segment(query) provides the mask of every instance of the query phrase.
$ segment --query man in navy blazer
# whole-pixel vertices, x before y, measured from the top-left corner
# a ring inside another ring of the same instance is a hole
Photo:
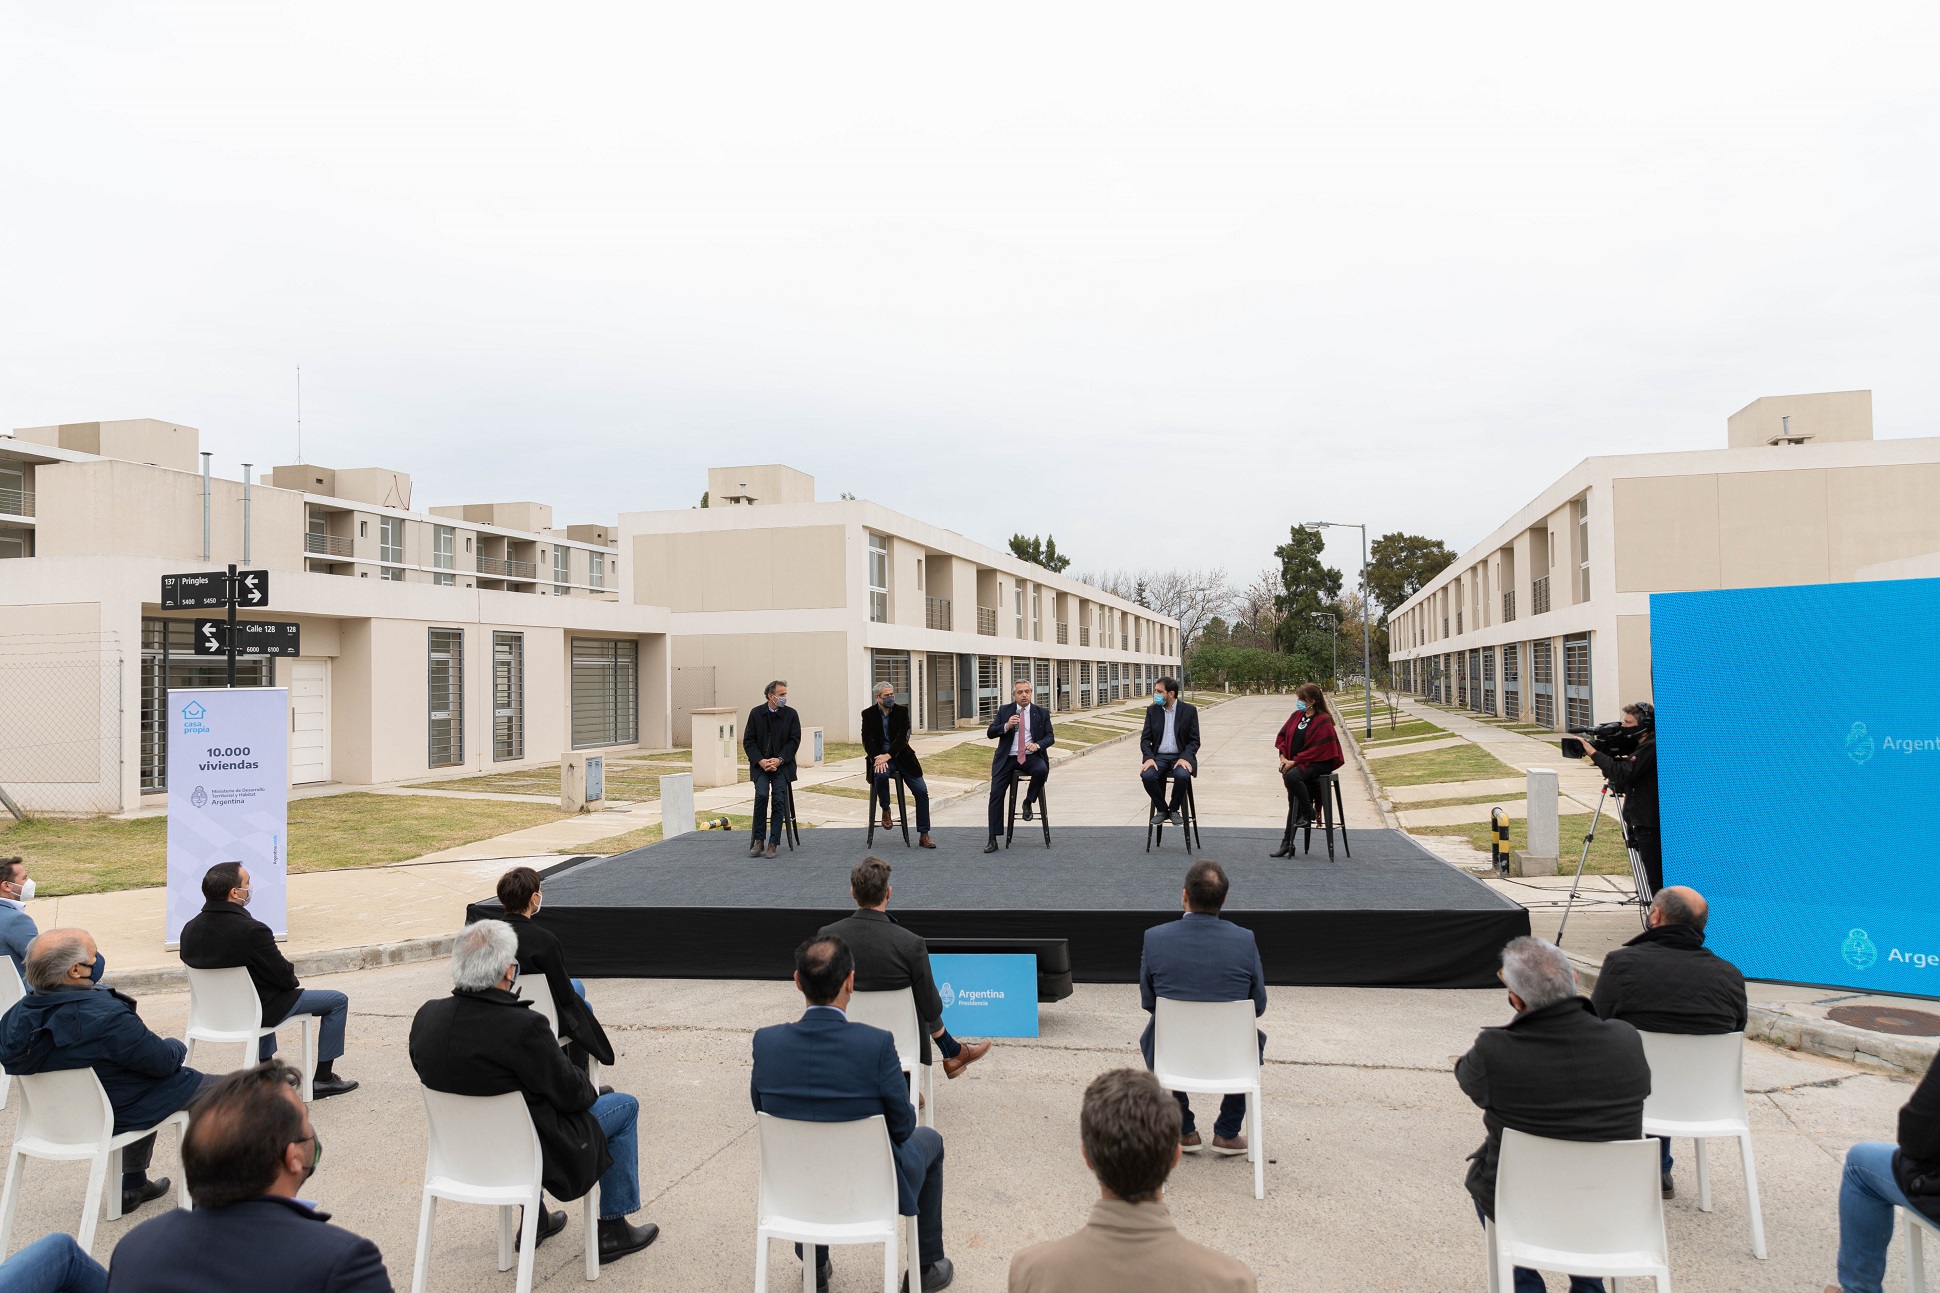
[[[997,852],[997,838],[1004,833],[1006,797],[1015,778],[1021,774],[1030,778],[1020,813],[1025,821],[1032,820],[1033,806],[1040,795],[1048,772],[1048,756],[1043,752],[1056,743],[1049,712],[1031,702],[1032,686],[1028,680],[1019,679],[1013,683],[1013,702],[999,708],[985,735],[1000,742],[994,750],[989,805],[989,835],[984,853]]]
[[[0,858],[0,951],[13,961],[15,971],[24,977],[27,947],[39,933],[36,922],[26,913],[25,904],[33,895],[33,881],[27,877],[26,863],[22,857]]]
[[[131,1229],[114,1249],[108,1286],[117,1293],[212,1293],[242,1289],[278,1290],[282,1293],[391,1293],[392,1286],[379,1250],[370,1240],[329,1224],[330,1216],[299,1195],[321,1159],[321,1144],[296,1088],[301,1075],[289,1066],[273,1060],[223,1076],[194,1105],[181,1153],[195,1208],[172,1210]]]
[[[1139,977],[1142,1008],[1151,1013],[1158,997],[1181,1001],[1220,1002],[1252,999],[1257,1016],[1264,1013],[1267,999],[1261,959],[1253,932],[1220,918],[1230,882],[1219,862],[1201,858],[1188,869],[1182,898],[1186,914],[1179,920],[1146,930]],[[1243,1154],[1247,1147],[1242,1132],[1246,1101],[1242,1094],[1225,1095],[1214,1128],[1213,1149],[1223,1155]],[[1182,1111],[1181,1146],[1186,1153],[1202,1148],[1187,1094],[1174,1092]],[[1139,1041],[1148,1069],[1154,1064],[1154,1024],[1149,1021]],[[1265,1034],[1258,1035],[1263,1055]]]
[[[840,937],[819,934],[796,948],[794,981],[808,1005],[800,1021],[761,1028],[754,1034],[751,1096],[756,1111],[797,1121],[844,1122],[884,1116],[896,1165],[900,1214],[918,1216],[920,1285],[925,1293],[944,1289],[953,1279],[953,1266],[943,1253],[942,1186],[943,1139],[933,1128],[919,1126],[890,1032],[847,1021],[845,1010],[854,989],[854,956]],[[832,1270],[826,1246],[817,1246],[817,1287],[826,1289]]]
[[[1153,807],[1153,813],[1168,823],[1179,823],[1186,780],[1198,773],[1200,738],[1196,707],[1179,699],[1180,683],[1169,676],[1157,680],[1153,704],[1146,711],[1140,742],[1142,760],[1140,775]],[[1168,781],[1172,782],[1171,799],[1167,802],[1165,787]]]

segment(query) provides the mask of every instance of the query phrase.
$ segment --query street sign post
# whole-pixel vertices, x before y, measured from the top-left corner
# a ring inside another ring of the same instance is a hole
[[[227,657],[227,686],[235,686],[235,662],[238,655],[296,656],[300,654],[300,629],[298,623],[236,619],[237,608],[266,609],[269,602],[269,572],[265,570],[240,570],[232,564],[225,571],[166,575],[162,577],[161,604],[165,609],[226,609],[226,618],[194,620],[194,652],[199,655]]]
[[[229,604],[226,571],[162,575],[160,606],[164,609],[219,609]]]
[[[242,570],[237,573],[237,585],[235,591],[235,604],[246,609],[263,609],[269,606],[269,572],[265,570]]]
[[[241,655],[295,656],[300,654],[300,625],[296,622],[238,620],[231,624],[225,620],[199,619],[195,621],[196,654],[221,655],[228,653],[233,643],[233,654]]]

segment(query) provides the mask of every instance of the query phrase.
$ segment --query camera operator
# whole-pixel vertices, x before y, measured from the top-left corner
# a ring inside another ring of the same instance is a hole
[[[1663,888],[1662,855],[1654,730],[1654,707],[1648,702],[1635,702],[1622,708],[1621,727],[1639,729],[1634,750],[1627,754],[1612,755],[1599,748],[1588,749],[1587,755],[1603,773],[1612,792],[1623,797],[1622,820],[1629,843],[1643,862],[1652,894]]]

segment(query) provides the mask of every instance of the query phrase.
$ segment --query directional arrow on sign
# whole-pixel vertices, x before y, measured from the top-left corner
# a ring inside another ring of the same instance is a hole
[[[268,606],[269,592],[269,572],[265,570],[244,570],[237,573],[236,605],[248,608],[262,608]]]
[[[208,619],[197,619],[195,623],[195,655],[220,655],[225,653],[226,646],[223,630],[225,626],[223,621]]]

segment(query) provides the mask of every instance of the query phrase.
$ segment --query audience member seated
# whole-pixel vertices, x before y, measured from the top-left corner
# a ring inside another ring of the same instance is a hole
[[[251,893],[249,872],[238,862],[225,862],[209,867],[200,883],[205,901],[202,911],[182,927],[178,952],[185,966],[198,969],[247,968],[262,1006],[262,1027],[270,1027],[300,1015],[320,1016],[317,1065],[312,1082],[312,1098],[321,1099],[355,1090],[359,1084],[334,1074],[334,1062],[343,1055],[349,1002],[345,994],[332,990],[303,990],[293,968],[277,946],[273,930],[247,913]],[[274,1033],[263,1036],[259,1044],[259,1061],[273,1057],[278,1049]]]
[[[523,866],[508,871],[498,882],[497,895],[505,913],[504,920],[514,931],[518,944],[518,963],[522,975],[538,975],[546,981],[557,1010],[560,1034],[569,1041],[568,1054],[577,1067],[586,1068],[589,1057],[606,1066],[615,1063],[615,1052],[586,1000],[583,982],[568,975],[563,947],[556,935],[533,920],[543,903],[542,880],[535,869]],[[601,1087],[600,1094],[611,1094],[612,1087]]]
[[[859,908],[854,914],[820,929],[819,937],[840,937],[853,956],[858,992],[912,990],[921,1025],[921,1063],[932,1064],[931,1040],[941,1052],[945,1076],[952,1079],[990,1050],[991,1042],[962,1044],[948,1033],[942,1021],[942,1002],[935,983],[924,938],[902,927],[886,909],[893,889],[889,883],[892,867],[884,859],[869,855],[851,871],[851,896]]]
[[[1295,689],[1294,711],[1275,738],[1279,767],[1289,800],[1289,830],[1274,858],[1294,855],[1293,828],[1316,819],[1322,807],[1315,799],[1315,780],[1342,767],[1343,758],[1333,718],[1327,709],[1324,694],[1317,684],[1307,683]]]
[[[1931,1065],[1898,1116],[1897,1143],[1859,1142],[1846,1152],[1838,1203],[1839,1235],[1836,1284],[1828,1285],[1825,1293],[1881,1293],[1897,1207],[1910,1208],[1929,1220],[1940,1224],[1940,1064]]]
[[[1219,862],[1200,858],[1188,868],[1182,898],[1185,914],[1179,919],[1145,931],[1139,978],[1142,1008],[1153,1013],[1158,998],[1195,1002],[1254,1001],[1256,1017],[1265,1012],[1267,1000],[1262,963],[1253,932],[1220,918],[1229,890],[1229,880]],[[1244,1154],[1248,1145],[1242,1133],[1246,1107],[1243,1093],[1224,1096],[1214,1128],[1213,1150],[1223,1155]],[[1187,1093],[1174,1092],[1181,1114],[1181,1149],[1196,1153],[1203,1147]],[[1139,1041],[1148,1070],[1153,1064],[1155,1021],[1149,1021]],[[1262,1056],[1266,1037],[1261,1031],[1259,1038]]]
[[[598,1095],[585,1072],[570,1063],[543,1016],[510,990],[518,977],[518,940],[511,927],[502,921],[483,921],[466,926],[457,937],[452,960],[453,993],[419,1008],[410,1031],[409,1055],[421,1082],[432,1090],[466,1096],[490,1096],[517,1091],[524,1096],[542,1147],[544,1189],[559,1200],[575,1200],[596,1183],[600,1186],[599,1261],[605,1265],[649,1246],[660,1233],[656,1225],[633,1226],[626,1218],[640,1206],[637,1166],[637,1100],[631,1094]],[[539,1221],[540,1242],[565,1227],[565,1211],[548,1211]]]
[[[109,1276],[115,1293],[230,1293],[237,1290],[276,1290],[280,1293],[390,1293],[392,1286],[380,1252],[370,1240],[329,1224],[330,1215],[299,1195],[322,1161],[323,1147],[299,1093],[301,1074],[294,1068],[273,1060],[223,1076],[194,1103],[181,1155],[195,1208],[170,1210],[133,1228],[114,1249]]]
[[[27,947],[38,934],[37,924],[26,912],[25,905],[34,895],[34,882],[26,873],[26,862],[20,857],[0,858],[0,950],[13,962],[15,970],[24,976],[24,964]]]
[[[918,1124],[891,1035],[881,1029],[848,1023],[844,1011],[855,987],[854,960],[842,938],[821,934],[796,948],[794,981],[808,1005],[800,1021],[759,1028],[753,1039],[752,1101],[757,1111],[796,1121],[847,1122],[883,1115],[891,1142],[899,1188],[899,1214],[918,1217],[920,1286],[927,1293],[949,1286],[954,1269],[943,1251],[942,1204],[944,1143],[936,1130]],[[826,1246],[816,1247],[816,1286],[826,1290],[833,1269]]]
[[[1140,773],[1155,815],[1168,825],[1182,823],[1182,808],[1188,779],[1197,775],[1200,739],[1196,707],[1179,699],[1180,684],[1169,676],[1157,680],[1153,705],[1146,710],[1140,741],[1142,761]],[[1165,786],[1169,781],[1172,786],[1168,803]]]
[[[991,780],[988,799],[988,835],[984,853],[996,853],[999,839],[1005,832],[1009,791],[1018,777],[1028,778],[1020,809],[1023,820],[1032,820],[1035,803],[1042,794],[1049,770],[1047,750],[1056,743],[1050,712],[1032,702],[1032,686],[1028,680],[1019,679],[1013,683],[1013,701],[998,709],[985,735],[999,742],[993,752]]]
[[[881,805],[881,827],[886,831],[896,829],[890,812],[894,776],[900,774],[915,802],[920,847],[936,848],[930,836],[930,799],[919,758],[911,745],[912,721],[908,705],[895,703],[893,683],[877,682],[873,692],[874,703],[860,716],[860,728],[871,792],[871,814],[878,799]]]
[[[1492,1219],[1502,1130],[1506,1128],[1553,1139],[1592,1142],[1635,1140],[1642,1136],[1643,1103],[1650,1090],[1650,1072],[1636,1028],[1621,1021],[1599,1019],[1588,1000],[1578,994],[1574,971],[1561,949],[1548,942],[1524,935],[1504,946],[1500,975],[1517,1016],[1506,1025],[1483,1028],[1472,1048],[1456,1064],[1455,1075],[1464,1093],[1484,1111],[1486,1141],[1470,1157],[1466,1183],[1479,1216]],[[1513,1273],[1516,1293],[1539,1293],[1546,1287],[1539,1272],[1518,1266]],[[1570,1293],[1603,1293],[1602,1280],[1571,1275]]]
[[[52,1232],[27,1245],[0,1264],[0,1293],[106,1293],[108,1271],[81,1249],[72,1235]]]
[[[133,999],[98,985],[105,963],[85,929],[52,929],[36,938],[27,951],[26,995],[0,1018],[0,1066],[15,1076],[92,1067],[113,1106],[115,1134],[152,1127],[189,1104],[200,1090],[216,1080],[184,1065],[186,1046],[180,1039],[158,1037],[141,1022]],[[124,1215],[168,1192],[169,1179],[149,1181],[146,1173],[156,1140],[152,1134],[125,1146],[122,1152],[122,1207]]]
[[[1652,902],[1648,929],[1605,957],[1591,1000],[1599,1017],[1622,1020],[1643,1032],[1710,1035],[1744,1031],[1748,1017],[1748,1001],[1743,976],[1736,967],[1703,946],[1708,904],[1695,890],[1683,885],[1659,889]],[[1662,1196],[1674,1198],[1670,1138],[1661,1138]]]
[[[1069,1236],[1022,1249],[1012,1257],[1008,1293],[1249,1293],[1257,1287],[1254,1275],[1244,1264],[1181,1235],[1163,1200],[1163,1185],[1181,1156],[1179,1110],[1150,1073],[1119,1068],[1100,1075],[1085,1090],[1080,1122],[1082,1159],[1098,1179],[1100,1196],[1083,1228]]]

